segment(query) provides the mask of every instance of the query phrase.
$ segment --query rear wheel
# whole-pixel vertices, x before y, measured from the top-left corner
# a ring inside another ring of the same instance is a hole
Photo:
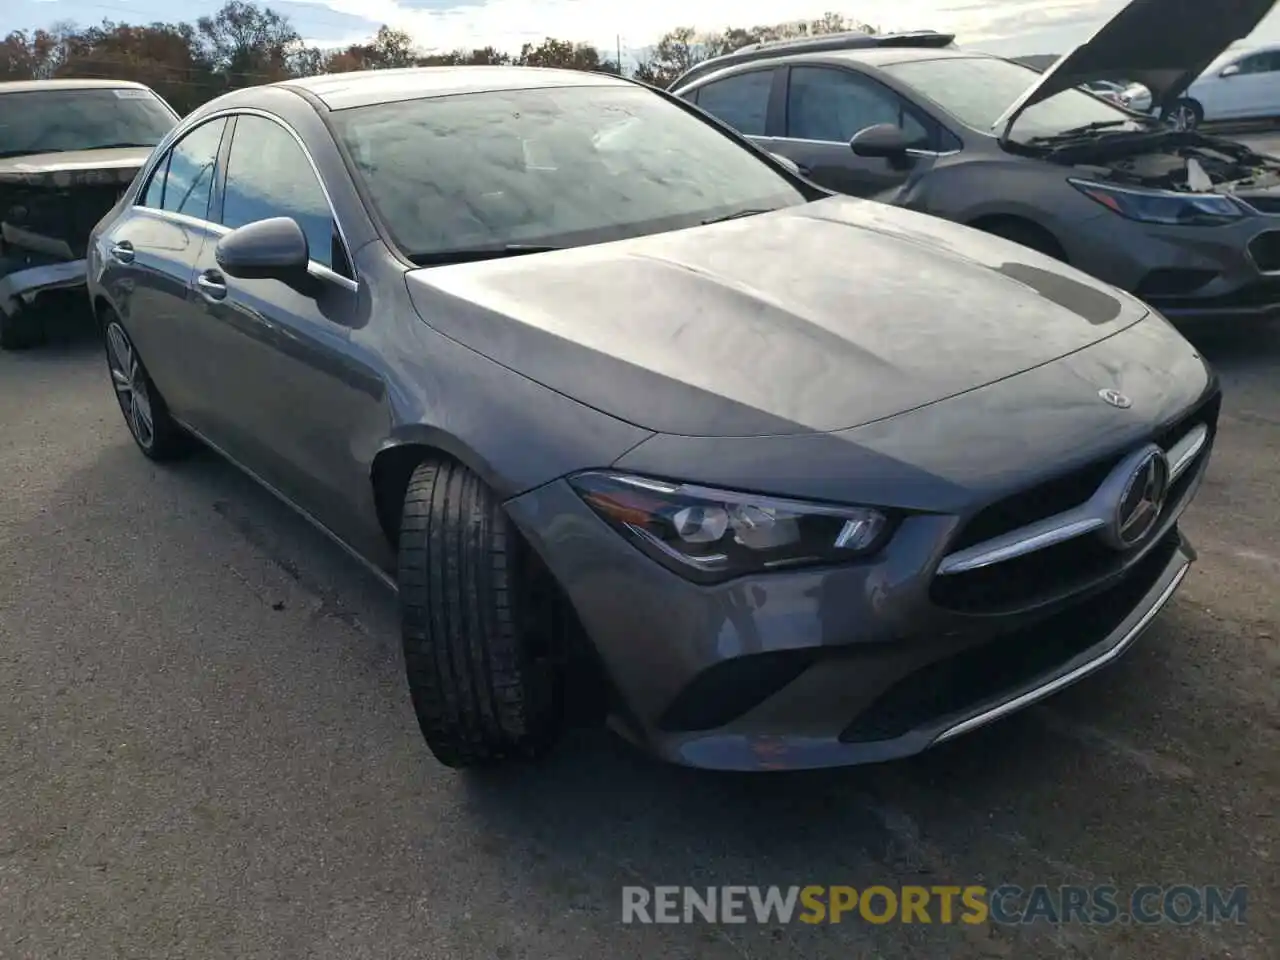
[[[1204,107],[1197,101],[1190,98],[1183,98],[1176,101],[1165,115],[1165,121],[1176,130],[1194,130],[1204,121]]]
[[[492,492],[474,473],[452,461],[429,461],[416,468],[405,495],[399,535],[399,584],[403,641],[408,683],[421,732],[436,758],[449,767],[466,768],[543,755],[554,744],[562,728],[564,687],[551,618],[539,616],[533,558]]]
[[[159,461],[175,459],[189,453],[193,445],[192,439],[172,417],[164,400],[152,382],[124,328],[115,316],[106,316],[104,328],[108,368],[119,405],[131,434],[141,451],[151,459]]]

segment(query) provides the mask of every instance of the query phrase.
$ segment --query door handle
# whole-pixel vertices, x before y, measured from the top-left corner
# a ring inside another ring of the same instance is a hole
[[[806,177],[810,177],[812,174],[812,169],[807,165],[799,163],[796,163],[797,170],[799,174]]]
[[[131,243],[127,241],[120,241],[112,245],[109,249],[109,253],[112,258],[118,262],[127,264],[133,262],[135,258],[135,252]]]
[[[225,299],[227,292],[227,286],[220,274],[210,271],[198,275],[196,279],[196,285],[199,291],[206,299],[214,301]]]

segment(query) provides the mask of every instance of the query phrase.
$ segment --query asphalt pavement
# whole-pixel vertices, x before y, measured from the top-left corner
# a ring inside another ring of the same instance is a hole
[[[1280,794],[1280,595],[1280,330],[1252,329],[1200,337],[1226,382],[1225,414],[1211,472],[1184,525],[1201,554],[1182,591],[1125,659],[1048,703],[904,763],[826,773],[738,776],[704,774],[653,763],[601,731],[574,734],[544,767],[483,775],[454,773],[436,764],[418,736],[402,676],[394,598],[329,542],[212,454],[169,468],[148,463],[134,448],[112,397],[98,344],[76,331],[38,351],[0,356],[0,958],[313,958],[609,960],[1060,957],[1172,960],[1277,956],[1277,798]],[[801,884],[998,886],[1022,885],[1209,886],[1248,886],[1243,924],[873,924],[854,917],[838,925],[622,925],[623,885]]]

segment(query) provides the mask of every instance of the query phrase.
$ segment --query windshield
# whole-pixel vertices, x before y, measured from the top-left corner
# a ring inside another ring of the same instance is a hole
[[[333,122],[380,217],[403,255],[418,261],[442,260],[448,252],[515,245],[560,247],[608,241],[691,226],[736,213],[800,204],[808,199],[791,181],[710,124],[642,87],[603,85],[472,93],[347,109],[333,114]]]
[[[935,102],[965,124],[983,132],[992,133],[993,126],[1001,116],[1041,75],[1037,71],[1013,62],[988,57],[972,57],[913,61],[887,65],[884,69]],[[1012,131],[1012,138],[1025,141],[1035,137],[1052,136],[1063,131],[1092,124],[1118,124],[1131,119],[1136,127],[1141,123],[1128,113],[1077,89],[1069,89],[1028,108],[1017,120]]]
[[[99,89],[25,91],[0,94],[0,156],[16,156],[93,149],[118,145],[155,146],[178,122],[172,112],[151,91],[135,88]]]

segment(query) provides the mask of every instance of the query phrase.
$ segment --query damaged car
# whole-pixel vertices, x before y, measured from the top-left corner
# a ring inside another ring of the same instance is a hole
[[[84,298],[86,247],[91,230],[124,193],[156,145],[176,124],[179,116],[164,100],[142,84],[120,81],[84,80],[0,82],[0,348],[21,350],[43,340],[50,309],[69,302],[79,305]],[[71,290],[71,302],[57,295]]]
[[[940,216],[1001,236],[1061,260],[1142,298],[1176,321],[1280,317],[1280,160],[1204,131],[1175,129],[1083,91],[1080,85],[1108,76],[1132,78],[1154,91],[1159,102],[1170,103],[1226,48],[1255,29],[1277,0],[1233,0],[1206,19],[1201,4],[1185,0],[1134,0],[1092,37],[1043,73],[1015,62],[970,51],[909,46],[847,50],[780,57],[718,72],[675,92],[748,135],[757,145],[792,162],[811,180],[829,189]]]

